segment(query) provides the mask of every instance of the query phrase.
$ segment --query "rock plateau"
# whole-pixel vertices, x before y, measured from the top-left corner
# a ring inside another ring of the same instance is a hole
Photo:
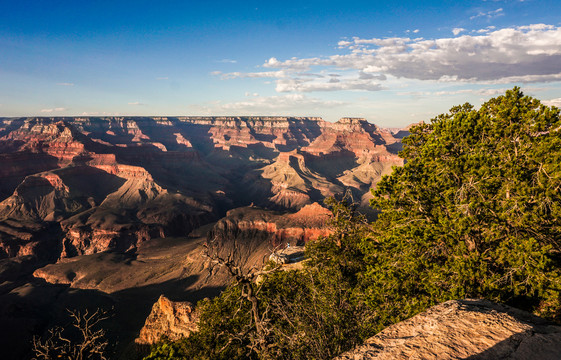
[[[331,213],[319,204],[315,203],[305,206],[296,213],[286,214],[254,207],[239,208],[228,211],[227,216],[217,222],[207,234],[207,243],[209,248],[223,258],[232,257],[238,264],[243,264],[247,268],[262,266],[269,259],[272,254],[278,254],[291,253],[293,258],[299,256],[291,251],[285,251],[289,246],[293,249],[302,249],[306,242],[315,240],[322,236],[326,236],[331,233],[328,224]]]

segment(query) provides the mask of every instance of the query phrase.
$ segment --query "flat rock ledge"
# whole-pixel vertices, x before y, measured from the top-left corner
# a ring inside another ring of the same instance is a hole
[[[355,349],[341,355],[333,360],[386,359],[436,359],[497,360],[501,359],[538,360],[561,360],[561,328],[529,313],[507,306],[480,299],[450,300],[404,321],[390,326]]]

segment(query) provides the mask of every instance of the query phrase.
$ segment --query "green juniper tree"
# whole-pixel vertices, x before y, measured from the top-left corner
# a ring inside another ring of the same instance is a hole
[[[376,223],[376,241],[363,241],[370,266],[365,278],[371,284],[368,290],[369,304],[381,314],[381,324],[389,323],[444,300],[468,297],[484,297],[495,301],[511,303],[547,316],[558,316],[560,283],[559,254],[561,247],[561,121],[558,109],[545,106],[535,99],[523,95],[518,87],[483,104],[478,111],[468,104],[452,108],[449,113],[438,116],[429,124],[421,124],[411,129],[411,135],[404,139],[404,149],[400,154],[408,162],[381,180],[374,192],[373,206],[383,211]]]

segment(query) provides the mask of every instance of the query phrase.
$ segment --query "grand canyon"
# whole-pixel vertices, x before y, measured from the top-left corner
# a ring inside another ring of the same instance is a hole
[[[0,328],[4,333],[0,340],[12,349],[4,358],[30,357],[29,343],[34,335],[40,335],[59,321],[67,308],[85,307],[112,309],[107,332],[119,356],[128,356],[153,304],[162,294],[176,301],[196,302],[204,297],[215,296],[230,280],[225,272],[211,273],[208,262],[201,254],[203,244],[212,241],[219,242],[221,251],[235,247],[241,263],[248,267],[262,265],[275,249],[291,246],[294,250],[330,231],[326,223],[330,213],[323,206],[324,198],[348,196],[365,212],[375,216],[369,206],[370,191],[381,177],[404,162],[397,154],[408,129],[382,129],[361,118],[344,118],[332,124],[319,118],[271,117],[33,117],[29,118],[0,118],[0,267],[1,291]]]
[[[561,360],[561,0],[402,1],[82,1],[0,1],[0,360],[392,360],[396,359],[443,360]]]

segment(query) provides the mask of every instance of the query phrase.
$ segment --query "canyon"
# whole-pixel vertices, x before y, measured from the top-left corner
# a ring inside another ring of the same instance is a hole
[[[403,134],[379,128],[363,119],[344,118],[332,124],[317,118],[259,117],[142,117],[78,118],[0,118],[0,258],[28,255],[36,255],[46,258],[62,258],[114,249],[127,251],[152,238],[185,235],[198,226],[218,219],[231,209],[251,204],[268,209],[294,211],[314,202],[320,202],[326,197],[350,191],[356,201],[364,208],[368,208],[369,191],[383,175],[390,172],[392,166],[403,164],[397,154]],[[54,235],[43,239],[45,233]]]
[[[375,217],[369,206],[370,191],[382,177],[404,162],[397,154],[407,130],[384,130],[360,118],[344,118],[332,124],[319,118],[271,117],[33,117],[29,118],[0,118],[0,323],[2,348],[12,350],[2,358],[25,358],[30,356],[29,341],[61,322],[68,308],[102,308],[115,315],[105,324],[117,358],[134,357],[134,343],[154,304],[164,308],[187,301],[193,304],[206,297],[216,296],[230,280],[225,270],[213,269],[204,252],[210,244],[218,253],[235,254],[236,260],[248,268],[262,265],[269,260],[288,262],[302,255],[303,245],[329,233],[329,211],[321,204],[326,197],[347,195],[364,212]],[[142,330],[143,343],[152,341],[159,335],[151,331],[161,325]],[[161,319],[157,309],[153,319]]]

